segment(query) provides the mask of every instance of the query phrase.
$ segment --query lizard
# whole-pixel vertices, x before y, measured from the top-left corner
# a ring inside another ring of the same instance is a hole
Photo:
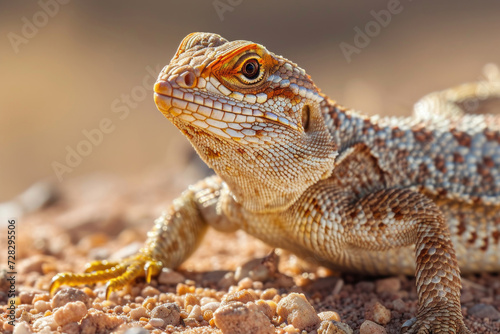
[[[480,105],[500,97],[499,75],[427,95],[416,104],[412,117],[370,117],[342,106],[322,93],[305,71],[294,63],[269,51],[263,45],[243,40],[229,41],[213,33],[193,33],[184,38],[170,64],[163,68],[154,86],[154,97],[157,108],[185,135],[202,159],[217,173],[189,187],[154,224],[144,247],[135,255],[119,261],[96,261],[89,264],[85,274],[61,273],[54,277],[49,289],[52,294],[63,284],[76,285],[107,281],[106,296],[145,274],[147,282],[164,267],[176,268],[197,248],[208,226],[226,232],[241,229],[274,247],[286,249],[304,258],[340,271],[376,275],[415,274],[418,299],[417,315],[403,324],[402,331],[409,333],[470,333],[463,321],[460,302],[461,273],[500,271],[500,116],[493,114],[474,114],[470,102]]]

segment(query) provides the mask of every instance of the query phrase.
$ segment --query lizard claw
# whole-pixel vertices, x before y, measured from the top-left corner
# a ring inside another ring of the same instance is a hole
[[[438,317],[430,316],[425,319],[421,320],[417,318],[413,318],[408,320],[403,324],[401,329],[401,333],[408,334],[473,334],[467,328],[461,319],[456,320],[450,319],[441,319]]]
[[[150,256],[139,253],[139,254],[126,258],[118,262],[102,261],[96,261],[89,263],[86,267],[85,273],[81,274],[67,273],[61,273],[54,276],[48,291],[52,296],[61,285],[66,285],[75,286],[85,284],[90,284],[107,281],[106,286],[106,299],[109,299],[111,292],[116,291],[133,281],[137,277],[145,275],[148,283],[151,281],[152,276],[157,275],[163,266],[161,262],[153,259]]]

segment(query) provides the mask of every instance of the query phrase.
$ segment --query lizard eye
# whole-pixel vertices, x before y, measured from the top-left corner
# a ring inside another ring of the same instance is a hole
[[[247,79],[255,79],[258,75],[260,71],[260,66],[257,60],[255,59],[249,59],[244,63],[242,68],[242,72]]]
[[[244,84],[254,84],[260,81],[264,77],[264,73],[258,60],[254,58],[250,58],[245,61],[241,67],[240,74],[241,72],[240,79]]]

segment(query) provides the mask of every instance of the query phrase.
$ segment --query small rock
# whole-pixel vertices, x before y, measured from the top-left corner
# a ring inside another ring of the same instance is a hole
[[[376,281],[376,291],[377,293],[390,292],[396,292],[400,290],[401,286],[401,282],[399,278],[395,277],[390,277],[392,278],[381,279]]]
[[[262,300],[257,300],[255,303],[258,307],[260,311],[264,314],[271,320],[272,320],[276,312],[277,306],[275,302]]]
[[[244,278],[247,277],[255,281],[264,282],[274,277],[278,272],[279,256],[273,250],[270,254],[263,258],[253,259],[246,263],[242,266],[237,268],[235,272],[235,279],[239,281]]]
[[[98,310],[90,309],[86,316],[82,319],[81,324],[81,333],[111,333],[116,328],[124,323],[125,319],[111,313],[104,313]]]
[[[247,277],[244,278],[238,281],[238,287],[241,289],[248,289],[252,288],[253,284],[253,280],[251,278]]]
[[[248,302],[252,302],[259,298],[258,297],[254,291],[244,289],[246,290],[234,291],[236,292],[231,292],[225,295],[222,300],[223,303],[227,303],[235,301],[238,301],[244,304]]]
[[[35,291],[21,291],[19,294],[20,303],[23,304],[32,304],[35,293]]]
[[[299,330],[311,329],[321,322],[321,320],[316,313],[314,309],[303,294],[292,293],[279,301],[277,308],[277,314],[286,320],[288,324],[292,324],[296,328],[301,329]]]
[[[54,320],[59,326],[63,326],[69,323],[73,322],[77,322],[81,320],[85,316],[87,312],[87,308],[85,304],[79,300],[75,302],[71,302],[60,308],[54,313]]]
[[[32,272],[36,272],[42,274],[44,274],[43,270],[43,266],[48,263],[55,264],[56,260],[53,256],[41,255],[37,254],[25,259],[20,261],[18,265],[18,274],[26,274]]]
[[[156,296],[160,294],[160,291],[157,289],[151,286],[146,286],[141,292],[141,296],[146,298],[147,297],[151,297]]]
[[[151,318],[149,322],[150,325],[154,327],[163,327],[164,325],[164,320],[159,318]]]
[[[51,309],[51,305],[49,302],[41,300],[37,300],[34,304],[34,308],[37,312],[38,313],[43,313],[48,310]]]
[[[370,293],[375,291],[375,284],[372,282],[363,281],[356,284],[356,288],[360,290],[361,292],[366,293]]]
[[[16,324],[13,331],[13,334],[31,334],[32,332],[30,329],[29,325],[25,322],[20,322]]]
[[[180,309],[178,305],[174,303],[167,303],[158,306],[154,308],[151,312],[151,318],[159,318],[163,320],[165,326],[170,325],[177,326],[180,322]]]
[[[324,321],[328,321],[333,320],[337,322],[340,322],[340,317],[338,313],[333,311],[323,311],[325,312],[320,312],[318,315],[321,320]]]
[[[198,305],[194,305],[191,311],[188,316],[188,318],[191,318],[196,320],[199,321],[203,320],[203,316],[202,314],[201,307]]]
[[[148,334],[151,333],[147,330],[143,328],[139,327],[132,327],[134,328],[130,328],[125,331],[124,334]]]
[[[477,317],[482,318],[488,318],[493,321],[500,320],[500,313],[496,308],[491,305],[483,304],[477,304],[472,307],[468,309],[468,313]]]
[[[406,311],[406,305],[402,299],[399,298],[393,301],[393,307],[397,312],[402,313]]]
[[[381,325],[385,325],[390,322],[391,318],[391,312],[381,304],[377,301],[373,306],[372,308],[373,320],[377,323]]]
[[[184,301],[184,306],[186,309],[189,305],[193,306],[196,305],[200,305],[200,301],[197,296],[191,293],[190,293],[183,295]]]
[[[61,327],[61,332],[65,334],[80,334],[80,327],[78,323],[76,322],[71,322]]]
[[[163,268],[162,271],[158,277],[158,281],[160,284],[171,285],[176,285],[176,284],[184,282],[185,278],[182,274],[179,273],[168,268]]]
[[[78,289],[72,288],[66,288],[57,292],[55,296],[51,299],[51,306],[53,310],[57,308],[65,305],[70,302],[80,301],[84,303],[87,308],[91,308],[91,301],[88,295],[82,291]]]
[[[318,334],[352,334],[353,330],[346,324],[341,322],[333,321],[328,321],[324,320],[326,321],[322,321],[317,331]]]
[[[229,272],[225,274],[222,279],[219,280],[218,283],[219,288],[227,290],[230,286],[235,285],[237,281],[235,280],[233,272]]]
[[[147,317],[148,316],[146,308],[145,308],[141,306],[131,310],[129,313],[130,317],[134,320],[138,320],[143,317]]]
[[[360,330],[360,334],[385,334],[387,333],[385,328],[369,320],[365,320],[361,325]]]
[[[271,323],[269,318],[260,311],[256,304],[250,302],[246,304],[239,302],[232,302],[222,306],[214,313],[214,324],[221,330],[223,334],[251,334],[255,333],[270,334],[275,334],[274,327]]]
[[[33,329],[36,331],[40,331],[47,327],[48,327],[52,330],[56,330],[58,326],[59,325],[55,322],[53,314],[48,316],[39,318],[33,324]]]
[[[266,300],[272,300],[278,293],[277,289],[275,288],[269,288],[265,290],[261,293],[261,294],[260,298]]]
[[[201,306],[202,313],[208,310],[214,312],[219,308],[221,303],[219,302],[211,302]]]

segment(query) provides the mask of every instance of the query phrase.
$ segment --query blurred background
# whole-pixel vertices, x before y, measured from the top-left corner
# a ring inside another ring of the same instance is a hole
[[[42,0],[38,1],[0,1],[0,187],[0,202],[10,200],[40,179],[64,183],[90,174],[101,173],[127,178],[142,174],[153,168],[180,178],[189,177],[185,164],[198,163],[188,142],[157,110],[153,102],[152,88],[157,72],[170,61],[184,35],[196,31],[216,32],[230,40],[245,39],[263,44],[270,50],[296,62],[307,71],[326,94],[343,104],[370,114],[409,115],[414,102],[428,92],[480,78],[483,65],[490,62],[500,63],[500,1],[413,1],[409,0],[323,1],[270,1],[224,0],[207,1]]]

